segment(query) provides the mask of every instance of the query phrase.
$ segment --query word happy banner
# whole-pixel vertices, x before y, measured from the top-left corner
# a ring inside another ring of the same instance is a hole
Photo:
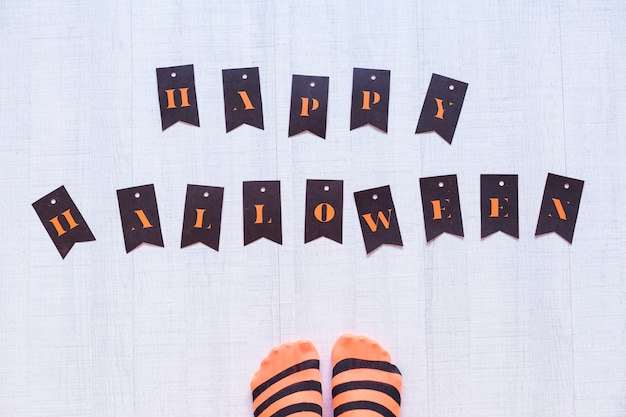
[[[245,246],[263,238],[282,245],[282,223],[280,181],[251,181],[243,183],[243,198],[242,202],[244,231],[243,242]],[[221,227],[222,207],[225,190],[221,187],[188,184],[183,213],[181,249],[199,242],[218,252]],[[127,254],[143,243],[164,247],[154,184],[117,190],[120,217]],[[31,204],[63,259],[76,243],[96,240],[66,189],[62,186]],[[443,233],[464,237],[461,209],[456,175],[420,178],[426,242],[430,242]],[[369,254],[382,245],[404,246],[390,186],[353,192],[366,251]],[[548,173],[535,236],[555,232],[571,244],[578,215],[584,181]],[[343,210],[343,180],[307,180],[304,243],[308,243],[323,236],[342,245]],[[499,230],[518,239],[518,212],[517,175],[481,175],[481,236],[485,238]]]
[[[226,134],[244,124],[263,130],[264,126],[259,67],[222,70],[222,81]],[[288,137],[307,132],[325,140],[326,134],[330,77],[318,76],[292,75]],[[353,68],[352,101],[350,119],[350,130],[369,125],[387,134],[391,75],[389,70]],[[435,132],[451,145],[460,115],[468,83],[433,74],[424,102],[415,133]],[[193,65],[157,68],[157,85],[163,131],[179,121],[200,127]]]

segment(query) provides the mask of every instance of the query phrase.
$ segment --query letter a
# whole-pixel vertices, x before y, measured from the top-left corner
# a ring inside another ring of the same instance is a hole
[[[561,220],[567,220],[567,217],[561,201],[559,201],[561,200],[556,198],[552,198],[552,200],[554,204],[557,211],[558,215]]]
[[[139,209],[140,210],[134,210],[135,213],[138,217],[142,224],[142,229],[152,228],[153,226],[148,219],[146,215],[143,210]],[[134,230],[134,229],[135,228],[131,229]]]
[[[255,108],[252,103],[246,91],[239,91],[236,93],[238,93],[242,100],[244,104],[244,110],[254,110]]]

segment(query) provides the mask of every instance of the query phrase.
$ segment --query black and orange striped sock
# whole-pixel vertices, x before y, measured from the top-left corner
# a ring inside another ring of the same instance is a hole
[[[254,417],[281,417],[295,415],[299,417],[322,417],[322,396],[319,354],[311,342],[303,340],[297,342],[284,344],[274,348],[262,362],[259,369],[255,374],[251,382]]]
[[[338,339],[333,348],[332,353],[333,374],[332,383],[334,417],[399,417],[400,413],[402,375],[397,367],[391,363],[390,354],[376,342],[364,336],[344,335]]]

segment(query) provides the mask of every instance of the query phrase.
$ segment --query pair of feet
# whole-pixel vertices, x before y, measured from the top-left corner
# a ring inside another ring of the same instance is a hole
[[[336,342],[332,351],[332,364],[333,368],[332,385],[334,417],[399,417],[401,397],[401,374],[397,367],[392,364],[389,353],[376,342],[363,336],[343,335]],[[319,354],[311,342],[305,340],[278,346],[264,359],[251,381],[254,417],[284,417],[294,415],[298,417],[313,417],[322,415],[322,392]]]

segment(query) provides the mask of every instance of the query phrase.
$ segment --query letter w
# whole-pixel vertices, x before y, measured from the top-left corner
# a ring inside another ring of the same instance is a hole
[[[391,207],[388,211],[388,217],[385,217],[382,211],[379,211],[377,215],[376,221],[373,220],[371,212],[361,216],[365,219],[365,220],[371,231],[375,233],[377,230],[379,221],[382,223],[385,229],[389,229],[392,211]]]

